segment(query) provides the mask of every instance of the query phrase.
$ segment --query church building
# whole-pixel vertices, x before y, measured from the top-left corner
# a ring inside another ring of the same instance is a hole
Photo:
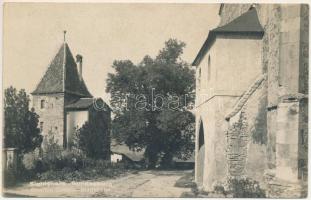
[[[219,10],[220,22],[219,26],[210,31],[193,63],[196,68],[196,122],[195,179],[200,189],[206,191],[211,191],[219,184],[225,185],[229,179],[242,179],[246,177],[259,182],[261,188],[265,189],[267,197],[288,198],[307,197],[308,159],[308,92],[309,10],[308,5],[294,4],[221,4]]]
[[[93,97],[89,91],[83,79],[82,72],[82,55],[77,55],[75,60],[65,39],[65,34],[64,36],[64,42],[61,46],[56,55],[49,65],[47,70],[34,91],[32,92],[33,100],[33,106],[36,112],[39,116],[39,124],[43,137],[51,131],[58,143],[60,145],[65,149],[70,148],[75,130],[77,128],[81,128],[86,121],[99,123],[106,138],[107,146],[107,157],[110,152],[110,134],[111,110],[107,104],[102,99]]]

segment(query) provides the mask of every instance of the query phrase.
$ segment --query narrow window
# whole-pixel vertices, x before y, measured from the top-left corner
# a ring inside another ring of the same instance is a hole
[[[44,131],[43,130],[43,126],[44,122],[40,122],[40,132]]]
[[[41,109],[45,108],[45,100],[41,100],[41,101],[40,105]]]
[[[201,67],[199,67],[199,71],[198,80],[198,88],[200,91],[201,83]]]
[[[208,82],[210,80],[211,76],[211,59],[209,54],[208,61]]]

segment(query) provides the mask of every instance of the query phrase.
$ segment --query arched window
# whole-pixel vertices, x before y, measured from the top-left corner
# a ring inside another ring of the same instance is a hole
[[[40,105],[41,109],[45,108],[45,100],[41,100]]]
[[[210,80],[211,76],[211,59],[209,54],[208,61],[208,82]]]

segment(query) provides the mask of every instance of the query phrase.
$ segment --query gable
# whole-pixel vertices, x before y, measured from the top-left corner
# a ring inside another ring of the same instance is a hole
[[[202,60],[203,58],[209,50],[216,39],[217,35],[228,35],[246,37],[254,36],[259,38],[263,38],[264,30],[259,22],[257,12],[255,8],[250,9],[250,10],[243,14],[239,17],[233,20],[227,24],[223,26],[218,27],[210,31],[206,40],[201,48],[192,64],[194,66],[198,66]]]

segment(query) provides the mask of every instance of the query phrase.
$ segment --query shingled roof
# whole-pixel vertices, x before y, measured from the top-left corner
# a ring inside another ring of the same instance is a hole
[[[79,79],[79,77],[76,63],[74,59],[67,43],[63,43],[61,47],[56,55],[50,64],[45,74],[39,83],[36,88],[32,93],[34,95],[43,94],[64,93],[73,94],[77,95],[81,97],[92,97],[85,84],[84,81]]]
[[[258,18],[257,12],[255,8],[251,8],[250,10],[233,20],[224,26],[218,27],[210,31],[206,40],[192,64],[194,66],[198,66],[203,58],[210,48],[215,40],[217,35],[221,34],[230,35],[255,35],[259,37],[262,37],[264,33],[264,30],[261,25]]]
[[[100,98],[81,98],[68,105],[66,105],[66,109],[71,110],[84,110],[90,108],[92,106],[93,106],[98,109],[105,111],[111,110],[111,109],[107,103],[105,102]]]

